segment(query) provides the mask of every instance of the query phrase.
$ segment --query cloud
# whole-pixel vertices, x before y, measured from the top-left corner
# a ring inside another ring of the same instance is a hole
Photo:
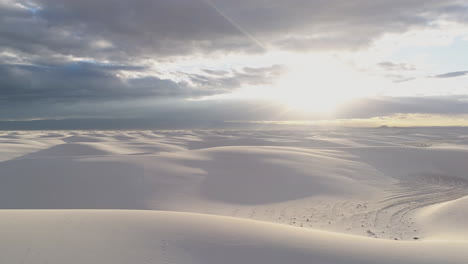
[[[451,72],[443,74],[432,76],[434,78],[451,78],[458,77],[466,75],[468,75],[468,71],[458,71],[454,72]]]
[[[0,101],[4,104],[16,102],[75,102],[82,101],[99,102],[145,98],[193,98],[230,92],[240,87],[248,85],[260,85],[269,83],[284,71],[283,67],[278,65],[262,68],[245,68],[238,70],[227,71],[225,75],[195,74],[178,73],[181,80],[164,79],[148,74],[145,67],[87,62],[75,62],[66,64],[50,65],[36,65],[6,64],[0,65]],[[137,77],[127,77],[121,72],[130,72]]]
[[[146,78],[136,78],[125,80],[117,76],[115,71],[136,69],[135,67],[108,65],[96,65],[89,63],[72,63],[63,65],[0,65],[0,84],[2,88],[0,91],[0,101],[8,103],[22,101],[47,101],[51,102],[64,101],[78,101],[85,100],[96,101],[124,99],[148,96],[175,96],[187,93],[187,87],[169,80],[152,78],[151,85],[140,83]]]
[[[338,108],[335,113],[337,118],[369,118],[399,114],[421,113],[430,114],[448,114],[446,115],[468,114],[468,96],[464,95],[457,96],[443,96],[421,97],[381,97],[357,99],[349,102]]]
[[[415,65],[407,63],[400,63],[389,61],[383,61],[376,64],[379,75],[380,73],[384,77],[390,80],[394,83],[402,83],[412,81],[417,78],[414,76],[417,69]]]
[[[434,21],[441,19],[464,23],[463,12],[466,8],[460,1],[452,0],[441,1],[431,0],[398,0],[394,1],[378,0],[351,0],[344,3],[340,0],[294,0],[290,1],[276,0],[267,1],[257,0],[242,0],[238,1],[220,0],[137,0],[133,1],[117,0],[84,1],[66,0],[58,2],[52,0],[18,1],[9,0],[0,5],[0,46],[14,51],[32,54],[58,54],[116,61],[124,61],[129,59],[202,54],[242,52],[261,52],[267,49],[311,50],[318,49],[342,49],[351,50],[364,47],[383,34],[391,32],[402,32],[415,27],[434,27]]]
[[[229,90],[244,86],[258,86],[272,84],[277,79],[287,72],[287,67],[280,65],[273,65],[269,67],[257,68],[245,67],[241,69],[228,72],[229,71],[221,71],[203,70],[207,74],[187,74],[187,75],[191,82],[198,87],[210,87],[222,90],[224,89]]]
[[[176,106],[163,108],[173,113],[184,104],[183,99],[230,93],[241,87],[269,85],[287,71],[286,67],[272,64],[286,61],[269,62],[270,66],[252,68],[243,62],[236,64],[231,60],[224,64],[223,59],[230,55],[284,51],[358,50],[367,47],[376,40],[389,33],[399,33],[414,29],[440,27],[439,20],[466,24],[466,2],[458,0],[345,0],[237,0],[98,0],[0,0],[0,118],[40,118],[50,116],[55,112],[63,112],[63,116],[121,115],[143,100],[178,100]],[[413,71],[414,65],[384,61],[377,66],[395,82],[409,81],[412,77],[401,73]],[[411,104],[420,101],[383,101],[375,111],[397,111],[399,106],[404,111],[419,111],[425,107],[412,108]],[[186,71],[176,64],[181,61],[193,61],[195,70]],[[248,115],[241,104],[231,108],[241,118]],[[216,60],[217,68],[209,68],[197,59]],[[434,76],[441,78],[461,76],[468,72],[457,72]],[[231,114],[221,115],[217,118],[235,118]],[[264,118],[269,113],[265,113],[254,117]],[[362,114],[354,108],[349,113]],[[201,113],[213,111],[206,107]],[[147,103],[148,113],[152,109]]]
[[[413,65],[406,63],[397,63],[389,61],[385,61],[377,64],[379,67],[387,71],[412,71],[416,70],[416,67]]]

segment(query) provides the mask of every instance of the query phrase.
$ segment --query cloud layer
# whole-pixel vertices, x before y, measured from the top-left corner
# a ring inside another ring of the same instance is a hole
[[[171,56],[190,55],[194,53],[233,52],[261,52],[265,48],[284,48],[296,50],[311,49],[354,49],[368,45],[371,41],[385,33],[394,32],[402,32],[415,27],[434,27],[434,21],[441,19],[466,22],[466,1],[452,0],[439,1],[435,0],[352,0],[344,2],[339,0],[294,0],[290,1],[274,0],[242,0],[238,1],[218,0],[139,0],[132,1],[116,0],[83,1],[67,0],[60,1],[52,0],[21,1],[3,0],[1,5],[0,44],[14,50],[30,54],[56,54],[119,60],[131,60],[156,56]]]
[[[118,73],[124,71],[136,71],[145,69],[141,67],[100,64],[84,62],[56,65],[28,65],[8,64],[0,65],[0,78],[2,85],[0,96],[0,100],[3,104],[23,102],[47,102],[52,103],[56,102],[109,101],[146,98],[150,97],[169,98],[179,98],[198,97],[225,93],[245,85],[257,85],[266,84],[282,73],[284,69],[280,66],[275,66],[264,68],[245,68],[234,71],[227,71],[220,74],[208,74],[204,75],[184,74],[185,80],[177,82],[172,80],[158,78],[153,76],[131,77],[120,77]]]
[[[89,104],[99,116],[109,113],[99,104],[123,104],[115,113],[128,111],[123,105],[139,104],[139,100],[152,98],[156,100],[177,100],[181,106],[183,100],[229,93],[237,89],[252,86],[268,86],[288,71],[282,61],[254,67],[239,64],[223,63],[223,59],[230,55],[264,54],[279,51],[297,52],[312,51],[354,51],[366,48],[375,40],[389,33],[400,33],[417,28],[435,28],[442,27],[437,21],[468,23],[466,15],[468,6],[465,0],[348,0],[266,0],[133,0],[0,0],[0,101],[4,119],[25,118],[44,118],[54,109],[62,110],[64,116],[80,116],[79,105]],[[392,72],[415,70],[411,64],[385,61],[377,65],[398,83],[409,80]],[[196,70],[180,67],[164,68],[167,63],[173,65],[180,61],[195,61],[200,58],[217,60],[219,69],[209,69],[202,64]],[[453,72],[433,77],[444,78],[463,76],[468,72]]]

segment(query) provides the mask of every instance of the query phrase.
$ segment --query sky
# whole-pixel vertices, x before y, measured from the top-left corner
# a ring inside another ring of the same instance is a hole
[[[75,119],[83,128],[96,126],[97,120],[113,120],[134,128],[150,123],[159,128],[206,128],[228,126],[235,124],[302,124],[360,126],[394,125],[399,126],[468,126],[468,0],[460,0],[165,0],[0,0],[0,122],[22,122],[34,120],[34,128],[41,128],[40,120],[68,120],[62,124],[70,126]]]

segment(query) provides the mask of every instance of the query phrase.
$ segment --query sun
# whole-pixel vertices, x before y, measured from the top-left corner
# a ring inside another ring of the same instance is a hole
[[[306,76],[308,75],[300,73],[298,74],[292,74],[279,83],[277,90],[273,96],[275,100],[284,103],[290,108],[306,112],[331,112],[347,97],[339,87],[337,84],[331,84],[323,80],[318,81],[319,78],[315,78],[311,76]]]
[[[306,112],[321,112],[326,113],[331,112],[344,102],[363,95],[362,88],[363,84],[357,74],[342,67],[321,67],[317,65],[311,65],[309,64],[294,68],[287,75],[280,79],[273,89],[269,92],[269,97],[274,100],[285,104],[290,108]]]
[[[276,64],[284,65],[287,71],[279,76],[275,76],[268,84],[256,86],[249,86],[238,89],[232,93],[213,96],[210,96],[204,99],[235,99],[258,100],[271,102],[285,106],[287,111],[291,110],[306,113],[323,113],[328,114],[332,113],[343,104],[354,99],[359,98],[376,96],[380,95],[385,88],[385,82],[364,72],[354,68],[350,65],[330,55],[322,55],[318,54],[298,56],[287,53],[273,56],[271,60],[267,60],[267,65]]]

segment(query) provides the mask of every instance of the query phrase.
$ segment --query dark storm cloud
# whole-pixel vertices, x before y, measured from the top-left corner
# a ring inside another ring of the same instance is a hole
[[[97,101],[121,99],[149,96],[176,96],[182,94],[186,94],[189,90],[182,84],[178,84],[171,81],[154,78],[151,79],[151,85],[144,85],[147,78],[137,78],[126,81],[116,76],[115,71],[125,66],[101,66],[88,63],[72,63],[72,64],[49,66],[37,65],[0,65],[0,100],[7,103],[11,103],[21,101],[73,101],[88,100]]]
[[[353,49],[365,46],[384,33],[393,32],[401,32],[413,27],[425,27],[438,18],[462,21],[462,11],[467,9],[461,1],[411,0],[398,0],[394,1],[380,0],[352,0],[348,1],[334,0],[294,0],[290,1],[276,0],[241,0],[237,1],[219,0],[137,0],[133,1],[115,0],[37,0],[32,2],[39,6],[34,12],[27,8],[15,8],[7,4],[0,6],[0,45],[10,49],[34,54],[38,52],[46,53],[56,53],[106,59],[117,61],[139,58],[151,58],[155,56],[188,55],[196,53],[229,52],[260,52],[265,47],[273,47],[299,50],[306,49]]]
[[[125,78],[119,77],[118,73],[124,71],[138,72],[145,69],[144,67],[94,63],[90,62],[76,62],[62,65],[24,65],[6,64],[0,65],[0,100],[3,104],[32,101],[37,102],[43,101],[56,102],[69,101],[67,102],[90,101],[99,102],[117,100],[126,100],[151,97],[166,97],[184,98],[205,96],[229,92],[242,86],[267,84],[282,73],[284,67],[274,66],[263,68],[245,68],[239,71],[234,71],[225,76],[196,75],[192,74],[180,74],[188,80],[177,82],[152,76],[148,76]]]
[[[456,72],[451,72],[443,74],[432,76],[435,78],[451,78],[463,76],[468,75],[468,71],[458,71]]]

